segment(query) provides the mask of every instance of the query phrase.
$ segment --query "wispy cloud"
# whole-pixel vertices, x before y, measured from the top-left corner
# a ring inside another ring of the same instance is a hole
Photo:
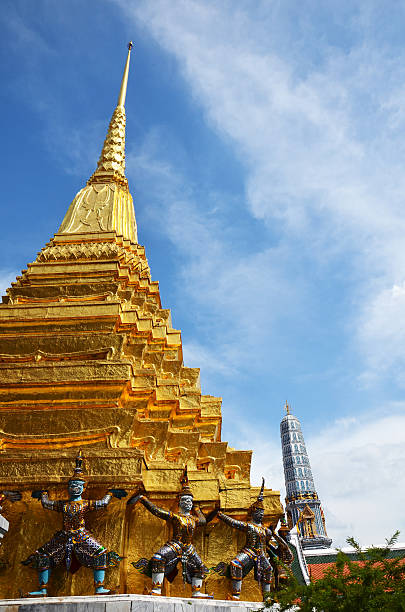
[[[363,336],[356,348],[364,350],[364,335],[372,326],[370,305],[384,296],[394,283],[402,284],[405,271],[402,238],[404,232],[403,195],[405,190],[403,130],[405,126],[402,98],[404,88],[397,83],[405,79],[403,49],[397,49],[394,57],[386,41],[373,42],[371,25],[376,17],[377,6],[365,9],[342,7],[340,17],[345,17],[348,40],[341,48],[323,39],[322,56],[287,53],[277,37],[279,48],[269,38],[267,44],[263,35],[266,27],[274,31],[274,11],[259,3],[258,12],[251,12],[243,2],[235,9],[234,4],[194,1],[160,2],[120,3],[124,11],[144,27],[163,47],[177,58],[180,71],[213,130],[235,145],[234,150],[245,166],[246,205],[253,216],[278,229],[281,239],[298,241],[303,252],[320,265],[351,255],[351,265],[345,270],[352,287],[353,323],[361,327]],[[275,16],[284,20],[285,35],[295,49],[306,44],[313,53],[315,24],[312,30],[299,22],[295,30],[285,23],[293,17],[287,6]],[[339,26],[339,8],[335,6],[332,17]],[[378,349],[383,349],[385,338],[381,336]],[[384,374],[397,375],[395,368]],[[358,340],[356,330],[352,338]]]
[[[103,142],[107,129],[106,121],[94,120],[83,123],[82,121],[80,127],[73,126],[63,118],[57,116],[51,112],[48,119],[46,130],[43,135],[44,141],[49,152],[66,174],[83,177],[83,176],[89,177],[96,168],[98,159],[102,149]]]
[[[290,313],[294,311],[294,305],[299,290],[303,302],[305,294],[302,283],[296,279],[293,286],[283,271],[293,253],[287,245],[261,248],[254,245],[247,251],[240,248],[237,230],[229,226],[229,219],[217,214],[218,194],[214,194],[212,201],[201,202],[198,191],[178,165],[163,155],[158,145],[164,139],[159,137],[159,130],[155,129],[137,148],[137,153],[127,155],[127,171],[139,191],[144,193],[149,205],[145,213],[155,229],[164,233],[179,252],[177,289],[179,302],[186,299],[193,316],[195,338],[185,344],[185,356],[190,355],[194,361],[198,353],[209,370],[213,370],[215,362],[218,374],[226,375],[235,374],[242,365],[245,352],[267,341],[275,330],[276,322],[286,315],[287,305]],[[252,349],[247,370],[256,366],[255,359],[262,360],[262,352],[255,353]]]
[[[390,372],[394,372],[396,381],[404,388],[405,384],[405,281],[399,285],[395,284],[390,288],[380,290],[364,307],[363,316],[360,320],[358,330],[358,337],[366,358],[366,368],[360,376],[360,380],[367,385],[372,385],[375,380]]]
[[[231,366],[229,358],[227,359],[223,351],[219,350],[209,349],[204,345],[195,341],[190,342],[183,342],[183,351],[184,361],[187,366],[200,368],[204,372],[212,373],[213,372],[217,375],[222,375],[226,376],[235,375],[236,371]]]
[[[319,488],[319,492],[325,501],[326,512],[329,517],[329,528],[338,544],[343,544],[347,535],[353,535],[364,544],[380,544],[398,528],[402,533],[401,539],[405,541],[405,523],[402,510],[405,499],[405,492],[399,466],[403,465],[405,458],[405,424],[404,403],[384,407],[383,414],[388,408],[392,414],[362,416],[349,423],[336,422],[316,437],[311,435],[308,440],[312,464],[316,471],[315,477]]]
[[[27,7],[23,11],[18,3],[8,3],[7,8],[0,14],[0,22],[7,35],[7,53],[11,55],[13,63],[17,57],[21,68],[7,81],[8,93],[20,103],[24,102],[30,111],[34,110],[37,116],[35,128],[40,134],[40,143],[44,142],[51,159],[68,174],[83,176],[93,171],[99,155],[108,123],[104,117],[101,121],[88,116],[89,105],[77,109],[73,121],[69,110],[64,105],[64,92],[72,87],[72,81],[62,79],[75,63],[65,64],[62,55],[66,55],[66,40],[61,44],[52,39],[44,26],[50,13],[55,24],[67,20],[63,7],[45,2],[38,2],[36,8]],[[75,74],[76,100],[82,103],[80,95],[86,88],[81,80],[83,75],[76,65]],[[77,62],[81,61],[75,55],[76,48],[71,48],[68,53]],[[48,71],[53,74],[50,81]],[[76,115],[81,112],[79,121]]]
[[[26,19],[23,18],[19,12],[17,7],[9,4],[6,11],[2,12],[1,21],[4,27],[11,31],[13,35],[11,39],[11,43],[15,49],[23,48],[31,50],[25,54],[28,61],[31,61],[40,55],[51,54],[54,52],[47,42],[45,38],[39,33],[38,29],[33,27],[28,24]]]

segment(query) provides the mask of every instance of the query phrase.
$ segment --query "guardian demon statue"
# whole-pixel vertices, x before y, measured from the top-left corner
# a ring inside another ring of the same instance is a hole
[[[201,589],[205,575],[208,571],[195,549],[193,542],[193,538],[196,528],[206,524],[206,520],[199,507],[194,506],[195,516],[191,514],[193,507],[193,497],[188,480],[186,468],[181,481],[182,487],[179,497],[179,511],[176,513],[159,507],[154,504],[144,495],[138,494],[128,500],[128,505],[133,505],[139,501],[153,514],[171,524],[173,532],[172,538],[161,547],[153,556],[149,563],[144,558],[133,565],[140,570],[148,564],[151,570],[152,578],[152,595],[161,595],[163,581],[166,576],[171,582],[177,574],[177,565],[181,560],[184,582],[191,584],[193,598],[203,598],[212,597],[202,593]]]
[[[244,546],[230,563],[230,574],[232,581],[232,599],[239,600],[240,598],[242,582],[243,578],[254,568],[255,578],[261,586],[264,599],[270,590],[272,575],[272,566],[266,549],[268,540],[272,535],[272,531],[262,525],[264,514],[263,498],[264,486],[264,478],[261,489],[258,497],[250,509],[251,520],[247,522],[240,521],[223,513],[218,508],[216,511],[217,517],[233,528],[246,532],[246,541]]]
[[[56,532],[50,540],[39,548],[22,563],[37,569],[39,577],[39,589],[26,594],[30,596],[46,596],[49,578],[52,570],[64,560],[68,571],[74,572],[82,566],[92,569],[94,577],[95,593],[99,595],[111,593],[103,587],[106,567],[117,565],[121,558],[113,551],[109,551],[92,536],[85,528],[85,516],[89,511],[105,509],[113,496],[120,498],[127,494],[122,489],[110,489],[101,500],[86,500],[81,498],[87,481],[83,476],[83,458],[80,450],[76,460],[76,465],[73,475],[68,482],[69,500],[50,500],[47,491],[33,491],[32,496],[39,499],[45,509],[61,512],[63,517],[63,529]]]

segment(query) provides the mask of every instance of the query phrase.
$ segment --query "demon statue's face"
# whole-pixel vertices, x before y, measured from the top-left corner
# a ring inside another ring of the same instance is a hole
[[[193,506],[193,497],[190,495],[183,495],[180,497],[179,504],[180,510],[185,513],[189,513],[191,510]]]
[[[85,487],[85,483],[81,480],[70,480],[68,484],[68,488],[69,496],[73,498],[77,498],[81,497]]]
[[[252,514],[252,518],[255,523],[261,524],[263,520],[264,516],[264,510],[261,508],[253,508]]]

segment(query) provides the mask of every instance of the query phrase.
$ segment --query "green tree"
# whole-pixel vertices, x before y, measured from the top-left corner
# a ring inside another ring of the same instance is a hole
[[[267,601],[266,607],[278,602],[280,608],[280,612],[285,611],[296,605],[295,610],[302,612],[357,612],[383,611],[392,612],[405,612],[405,564],[404,555],[393,557],[391,549],[398,539],[399,532],[396,532],[390,540],[386,540],[386,547],[371,547],[363,552],[357,542],[352,538],[348,538],[347,542],[355,549],[356,557],[356,562],[342,551],[338,552],[335,565],[327,569],[322,579],[313,582],[306,586],[299,585],[292,574],[288,584],[278,592],[272,593]]]

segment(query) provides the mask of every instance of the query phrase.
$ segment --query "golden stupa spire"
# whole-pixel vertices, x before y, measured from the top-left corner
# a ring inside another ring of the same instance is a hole
[[[128,188],[128,184],[125,174],[125,128],[126,124],[125,103],[129,72],[130,54],[133,45],[131,41],[128,45],[128,52],[120,89],[117,105],[112,116],[96,170],[87,182],[87,186],[80,190],[69,207],[58,233],[63,234],[84,234],[96,232],[108,232],[115,231],[117,235],[129,240],[133,243],[137,243],[137,230],[132,198]]]
[[[287,415],[290,414],[290,408],[286,399],[285,403],[284,408],[286,412]]]
[[[88,184],[109,182],[111,180],[123,186],[127,187],[127,180],[125,176],[125,127],[126,123],[125,104],[129,70],[130,56],[133,45],[131,41],[128,45],[128,52],[119,94],[117,105],[112,116],[99,160],[97,168],[89,180]]]
[[[129,71],[130,55],[133,44],[131,40],[128,44],[128,51],[126,63],[122,79],[120,91],[118,99],[117,106],[125,107],[125,103]]]

